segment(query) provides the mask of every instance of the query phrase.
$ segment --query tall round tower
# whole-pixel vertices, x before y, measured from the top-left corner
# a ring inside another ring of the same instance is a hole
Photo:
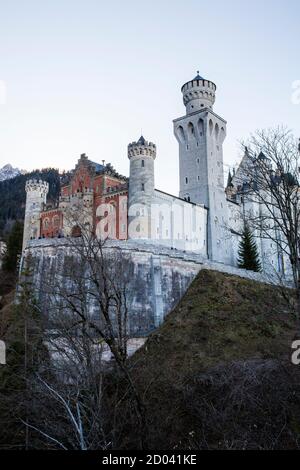
[[[179,145],[180,197],[196,204],[204,205],[207,209],[207,254],[210,259],[227,264],[232,263],[232,252],[226,227],[228,227],[228,210],[224,185],[223,152],[223,145],[226,135],[226,122],[222,117],[217,115],[213,110],[215,99],[216,85],[211,81],[197,74],[195,78],[185,83],[181,88],[184,104],[186,108],[186,114],[174,120],[174,133]]]
[[[28,240],[40,237],[40,214],[43,208],[44,203],[46,203],[46,198],[49,190],[49,186],[48,182],[40,180],[33,179],[27,181],[25,186],[26,196],[25,221],[24,219],[23,249],[24,250],[28,241]]]
[[[129,237],[140,238],[150,238],[151,234],[151,202],[153,201],[154,189],[154,161],[156,157],[156,144],[146,141],[142,135],[139,140],[128,145],[128,157],[130,161],[129,196],[128,195],[129,224],[135,219],[135,234],[129,233]]]
[[[212,81],[205,79],[199,75],[199,71],[194,79],[187,82],[183,85],[181,89],[183,96],[183,101],[186,108],[186,114],[190,114],[197,111],[207,108],[213,109],[213,105],[215,100],[216,85]]]

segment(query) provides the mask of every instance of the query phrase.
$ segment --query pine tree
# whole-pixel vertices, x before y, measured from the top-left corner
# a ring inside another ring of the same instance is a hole
[[[243,230],[242,238],[239,244],[238,259],[238,266],[241,268],[257,272],[261,271],[261,265],[255,240],[248,225],[245,225],[244,232]]]
[[[19,259],[21,254],[22,248],[23,229],[23,225],[20,221],[16,221],[8,237],[7,242],[7,247],[3,262],[3,270],[10,272],[16,272]]]

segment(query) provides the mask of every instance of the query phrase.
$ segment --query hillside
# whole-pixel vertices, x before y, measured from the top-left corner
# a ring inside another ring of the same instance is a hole
[[[149,431],[148,444],[150,448],[192,448],[196,449],[229,448],[241,449],[262,448],[296,448],[300,438],[300,367],[290,364],[291,343],[299,334],[299,329],[292,310],[278,288],[211,271],[202,270],[178,306],[170,313],[161,327],[149,337],[143,348],[136,353],[131,361],[136,382],[145,399]],[[134,433],[124,445],[133,446],[135,441]]]

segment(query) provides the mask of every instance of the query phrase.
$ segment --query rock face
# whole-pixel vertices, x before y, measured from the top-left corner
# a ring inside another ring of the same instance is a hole
[[[22,171],[21,171],[17,168],[13,168],[12,165],[8,164],[7,164],[1,169],[0,170],[0,181],[4,181],[10,179],[11,179],[23,173]]]
[[[110,241],[105,244],[104,251],[108,261],[113,261],[117,252],[120,265],[116,267],[116,273],[125,271],[127,282],[126,286],[130,333],[133,337],[146,335],[161,324],[166,316],[176,305],[183,296],[191,283],[201,269],[213,269],[260,281],[266,281],[260,273],[255,273],[210,262],[197,255],[155,246],[147,243],[143,244],[132,241]],[[43,239],[30,241],[25,251],[22,262],[24,266],[31,259],[33,282],[37,296],[46,314],[51,310],[49,300],[51,296],[48,287],[54,279],[57,283],[59,289],[64,288],[70,292],[74,292],[74,282],[68,278],[67,273],[71,259],[73,264],[72,271],[86,279],[88,278],[88,273],[82,271],[82,266],[67,238],[63,239]],[[97,315],[97,307],[90,297],[86,297],[87,309],[90,314]]]

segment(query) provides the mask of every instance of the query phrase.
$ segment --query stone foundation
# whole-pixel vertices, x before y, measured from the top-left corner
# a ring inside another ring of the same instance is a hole
[[[132,336],[140,337],[146,335],[161,324],[164,318],[176,305],[180,300],[197,274],[202,269],[210,269],[235,275],[256,281],[271,283],[271,280],[260,273],[251,272],[222,264],[209,261],[194,253],[183,252],[166,248],[146,242],[130,240],[126,241],[110,241],[105,244],[104,251],[107,256],[117,251],[124,258],[127,267],[129,266],[130,278],[128,284],[128,303],[130,315],[130,332]],[[54,277],[63,274],[66,259],[75,256],[67,239],[43,239],[30,241],[24,253],[22,264],[24,265],[29,254],[33,262],[33,282],[39,299],[43,300],[45,280],[49,274]]]

